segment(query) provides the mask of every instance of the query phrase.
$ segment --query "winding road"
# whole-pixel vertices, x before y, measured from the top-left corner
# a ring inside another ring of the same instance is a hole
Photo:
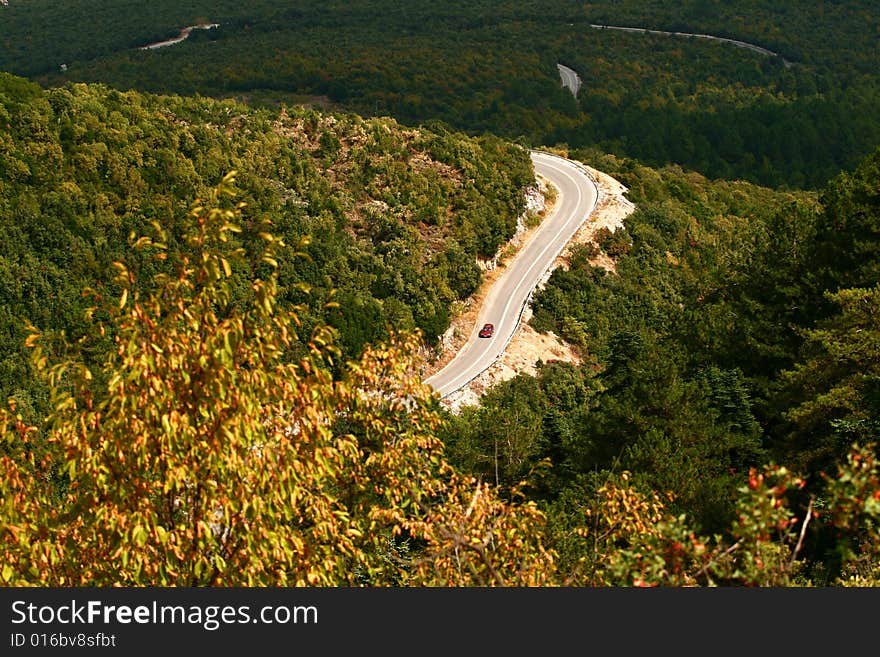
[[[216,23],[212,23],[210,24],[201,24],[187,27],[182,29],[177,37],[158,42],[156,42],[140,47],[141,50],[153,50],[173,45],[180,43],[188,38],[194,29],[199,29],[206,30],[215,28],[220,26]]]
[[[556,155],[532,150],[531,156],[535,171],[550,181],[559,191],[553,210],[544,220],[525,246],[519,251],[487,294],[475,326],[467,341],[452,361],[441,370],[425,380],[443,398],[462,388],[488,368],[501,356],[519,325],[521,315],[534,289],[567,243],[595,209],[598,197],[597,185],[582,165]],[[494,323],[495,331],[491,338],[478,338],[478,330],[486,323]]]
[[[771,57],[778,57],[779,54],[761,46],[735,39],[704,34],[657,30],[642,28],[627,27],[604,25],[590,24],[593,29],[612,30],[635,33],[684,37],[705,39],[729,44],[746,49]],[[783,65],[788,68],[792,66],[792,62],[782,58]]]

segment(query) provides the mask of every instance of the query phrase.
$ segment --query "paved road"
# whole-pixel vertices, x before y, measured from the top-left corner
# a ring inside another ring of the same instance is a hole
[[[142,50],[152,50],[177,44],[187,39],[194,29],[203,29],[205,30],[220,27],[216,22],[211,24],[201,24],[187,27],[182,29],[177,37],[162,41],[149,44],[139,48]]]
[[[736,46],[754,51],[767,56],[775,57],[779,56],[779,54],[766,48],[750,43],[734,39],[704,34],[666,31],[638,28],[591,24],[591,27],[595,29],[605,29],[636,33],[697,38],[706,39],[731,44]],[[782,58],[783,64],[787,67],[791,67],[792,63]]]
[[[557,64],[563,86],[567,87],[576,98],[582,82],[578,74],[572,69],[561,64]]]
[[[548,179],[558,190],[558,197],[552,213],[544,219],[536,232],[526,245],[507,265],[505,270],[487,294],[476,325],[466,344],[446,367],[426,380],[443,398],[463,387],[491,365],[504,351],[519,323],[519,318],[532,291],[566,244],[595,208],[598,192],[595,184],[582,167],[571,161],[551,154],[532,151],[532,160],[536,171]],[[493,323],[496,328],[492,338],[478,338],[478,330],[486,323]]]

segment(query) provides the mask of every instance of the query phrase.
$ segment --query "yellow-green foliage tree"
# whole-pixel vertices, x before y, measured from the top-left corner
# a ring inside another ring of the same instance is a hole
[[[235,204],[231,174],[204,205],[197,203],[178,232],[186,236],[186,248],[170,249],[158,224],[155,236],[134,243],[168,264],[142,299],[135,271],[118,263],[120,295],[103,299],[95,292],[94,331],[79,346],[33,329],[30,339],[35,370],[48,378],[53,407],[43,426],[29,426],[15,410],[0,412],[0,580],[6,586],[353,586],[714,586],[793,586],[814,584],[800,555],[808,522],[822,523],[837,535],[843,567],[835,585],[877,586],[880,581],[880,473],[873,446],[855,446],[819,498],[806,494],[804,480],[779,465],[752,471],[737,500],[735,523],[724,536],[698,536],[685,516],[672,516],[660,496],[640,490],[628,475],[613,476],[591,496],[575,500],[580,515],[560,533],[533,502],[522,501],[515,485],[503,499],[494,487],[458,473],[447,461],[437,431],[442,421],[434,396],[416,374],[417,336],[396,337],[390,344],[372,347],[336,381],[327,367],[336,354],[327,328],[309,335],[307,355],[291,363],[291,347],[300,339],[296,312],[276,304],[275,259],[281,243],[265,228],[265,248],[255,263],[234,243],[243,206]],[[115,346],[101,368],[90,371],[75,356],[95,339],[112,340]],[[235,266],[270,273],[254,277],[247,303],[234,302],[230,287]]]
[[[439,418],[431,391],[414,374],[415,337],[368,350],[342,381],[333,381],[326,364],[335,356],[330,332],[321,329],[308,338],[309,355],[295,363],[284,358],[297,336],[297,313],[277,308],[275,275],[254,279],[249,304],[233,306],[229,278],[246,257],[233,243],[242,206],[234,206],[234,179],[229,175],[206,205],[196,204],[184,228],[189,250],[170,254],[157,224],[155,238],[140,238],[135,244],[174,264],[171,274],[159,274],[148,297],[138,296],[135,273],[118,263],[121,297],[95,305],[95,335],[112,336],[116,346],[99,372],[91,372],[71,357],[57,362],[50,354],[50,338],[34,330],[30,338],[36,370],[46,376],[53,392],[52,411],[43,427],[28,426],[11,411],[2,415],[0,559],[6,585],[102,586],[117,585],[251,586],[539,584],[552,574],[552,554],[542,549],[536,527],[541,517],[533,505],[514,506],[497,501],[491,490],[451,471],[435,433]],[[266,231],[262,264],[274,269],[278,240]]]

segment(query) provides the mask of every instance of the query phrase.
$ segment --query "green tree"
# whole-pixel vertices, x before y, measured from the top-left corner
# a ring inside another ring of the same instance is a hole
[[[790,404],[785,416],[787,423],[781,439],[794,464],[812,474],[828,469],[843,458],[852,442],[863,442],[872,438],[880,428],[880,287],[867,289],[846,289],[828,295],[829,301],[840,308],[840,312],[804,333],[805,342],[802,359],[794,368],[783,373],[781,397]]]

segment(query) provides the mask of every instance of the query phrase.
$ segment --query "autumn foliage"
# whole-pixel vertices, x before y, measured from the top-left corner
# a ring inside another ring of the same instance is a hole
[[[330,366],[338,354],[328,327],[303,335],[296,311],[277,304],[276,268],[283,243],[262,225],[263,251],[249,254],[236,243],[244,206],[236,203],[232,173],[204,203],[196,203],[176,232],[185,238],[172,249],[168,228],[155,224],[153,236],[136,239],[132,245],[157,259],[151,287],[139,285],[140,271],[117,262],[119,295],[91,291],[93,331],[77,344],[33,328],[29,341],[34,367],[49,383],[52,410],[42,425],[30,427],[14,407],[0,415],[0,575],[7,586],[786,586],[811,585],[799,562],[807,522],[818,521],[837,532],[847,578],[838,584],[875,585],[878,580],[880,501],[877,460],[871,447],[856,447],[829,484],[821,513],[799,477],[776,464],[751,472],[739,491],[736,522],[726,535],[700,536],[684,515],[671,515],[661,494],[646,492],[628,473],[611,474],[595,493],[575,500],[579,511],[576,525],[561,533],[548,524],[548,515],[515,484],[500,489],[458,471],[447,461],[439,431],[444,419],[432,390],[420,382],[416,360],[418,336],[395,335],[389,343],[369,347],[359,361],[345,364],[343,377],[333,377]],[[79,356],[101,339],[114,344],[102,367],[89,369]],[[245,303],[229,289],[234,269],[244,267],[255,273]]]
[[[118,263],[121,296],[94,308],[95,336],[112,334],[116,347],[99,372],[91,372],[72,358],[52,363],[45,346],[49,338],[34,330],[29,340],[37,370],[47,377],[53,391],[53,410],[44,427],[29,427],[11,414],[4,415],[6,453],[2,459],[3,524],[2,541],[3,581],[15,585],[259,585],[450,584],[470,582],[538,583],[549,562],[528,523],[537,514],[527,505],[519,509],[500,503],[488,489],[455,474],[443,460],[431,392],[413,376],[414,337],[368,350],[343,381],[333,380],[326,367],[335,354],[327,328],[308,336],[309,354],[295,363],[285,359],[298,330],[296,313],[277,308],[275,278],[255,279],[247,307],[232,307],[228,281],[234,267],[246,265],[244,251],[233,247],[241,206],[230,208],[233,180],[229,175],[207,205],[196,204],[184,227],[192,256],[169,254],[162,231],[135,244],[162,259],[179,260],[172,274],[158,274],[148,298],[138,296],[135,273]],[[262,263],[274,266],[278,241],[266,231]],[[419,544],[420,559],[412,563],[402,555],[410,542]]]

